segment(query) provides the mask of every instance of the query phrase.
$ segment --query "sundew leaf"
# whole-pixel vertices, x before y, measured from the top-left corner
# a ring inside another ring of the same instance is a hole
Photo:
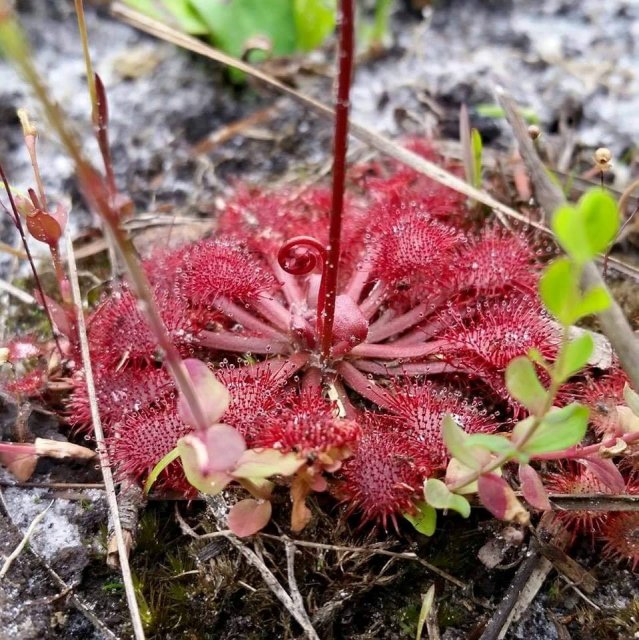
[[[572,259],[579,264],[584,264],[593,259],[600,253],[605,251],[614,239],[619,229],[619,214],[615,200],[606,192],[600,189],[592,189],[583,195],[575,207],[567,205],[559,208],[554,214],[552,221],[552,228],[560,244]]]
[[[417,509],[417,513],[413,515],[405,512],[404,516],[413,526],[417,531],[427,536],[431,536],[435,533],[436,527],[437,512],[435,508],[423,502],[421,502],[416,505]]]
[[[465,518],[469,517],[470,513],[470,503],[462,496],[451,492],[445,484],[440,480],[431,478],[426,481],[424,485],[424,496],[427,504],[437,509],[456,511]]]
[[[309,51],[319,46],[334,29],[336,20],[336,0],[293,0],[293,8],[297,47],[304,51]]]
[[[508,365],[506,369],[505,376],[506,385],[509,393],[532,413],[537,414],[543,410],[547,399],[547,393],[538,378],[533,365],[529,359],[525,356],[521,356],[512,360]]]
[[[565,407],[553,410],[545,416],[542,422],[522,448],[522,452],[531,456],[558,451],[577,445],[582,440],[586,433],[588,421],[589,410],[585,407],[576,403],[573,403]],[[531,426],[528,418],[516,425],[513,431],[514,440],[520,439]]]

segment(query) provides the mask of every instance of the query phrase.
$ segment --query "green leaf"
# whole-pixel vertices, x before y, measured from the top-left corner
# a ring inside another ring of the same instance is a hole
[[[406,519],[412,524],[417,531],[427,536],[432,536],[436,529],[436,524],[437,512],[433,507],[423,502],[421,502],[416,505],[417,509],[417,513],[414,515],[407,513],[403,514]]]
[[[506,385],[509,393],[532,413],[537,414],[541,412],[545,405],[547,397],[547,393],[538,378],[533,365],[529,359],[525,356],[521,356],[512,360],[508,365],[506,369],[505,376]]]
[[[144,488],[144,493],[148,493],[153,485],[155,483],[159,476],[165,468],[180,456],[178,448],[176,447],[167,454],[154,466],[145,483]]]
[[[430,478],[424,483],[424,495],[427,503],[437,509],[457,511],[462,517],[467,518],[470,514],[470,503],[462,496],[452,493],[444,483],[440,480]]]
[[[468,436],[467,444],[469,445],[482,447],[494,453],[503,454],[510,452],[516,453],[515,448],[510,440],[504,436],[492,434],[474,434]]]
[[[531,437],[522,448],[523,452],[531,456],[558,451],[577,445],[584,438],[587,428],[589,411],[586,407],[573,403],[565,407],[549,412]],[[513,431],[514,436],[519,437],[517,430],[521,423]]]
[[[573,323],[574,311],[579,303],[580,298],[578,277],[574,266],[568,258],[560,258],[550,263],[544,270],[539,285],[540,296],[546,308],[562,325],[567,326]]]
[[[594,342],[590,334],[586,333],[577,338],[568,342],[564,347],[561,354],[557,360],[558,366],[554,373],[558,380],[564,382],[584,367],[592,354],[594,347]]]
[[[498,104],[482,103],[475,106],[476,113],[482,117],[496,119],[505,118],[505,112]],[[530,108],[524,108],[520,110],[522,116],[528,124],[540,124],[540,119],[534,110]]]
[[[423,632],[424,625],[432,609],[435,595],[435,586],[433,583],[429,588],[423,597],[418,620],[415,640],[421,640]]]
[[[468,436],[461,426],[456,423],[450,414],[445,414],[442,423],[442,434],[444,442],[452,456],[456,458],[466,466],[474,470],[480,469],[483,463],[483,459],[482,452],[474,450],[466,445]]]
[[[477,188],[481,188],[482,182],[482,158],[483,144],[481,134],[477,129],[473,128],[471,132],[471,141],[473,161],[473,172],[472,184]]]
[[[589,315],[598,313],[608,308],[611,303],[611,298],[606,288],[602,286],[597,286],[587,291],[579,301],[575,310],[575,322],[580,319]]]
[[[616,236],[619,228],[619,214],[615,200],[606,192],[600,189],[593,189],[584,194],[575,207],[567,205],[559,208],[554,214],[552,221],[552,228],[560,244],[573,260],[579,264],[584,264],[593,259],[600,253],[605,251]]]
[[[189,0],[123,0],[126,4],[143,13],[150,17],[170,25],[174,22],[176,27],[188,34],[197,35],[204,35],[208,33],[207,27],[194,10]]]
[[[293,0],[293,9],[297,40],[297,47],[305,52],[318,47],[333,30],[335,26],[336,14],[336,7],[335,0]]]
[[[238,478],[246,478],[252,480],[266,478],[274,475],[289,476],[296,472],[296,471],[307,462],[295,453],[289,453],[285,454],[275,449],[251,449],[245,451],[238,461],[236,466],[232,473],[233,477]]]
[[[250,41],[258,37],[269,42],[271,53],[276,56],[288,55],[296,51],[297,37],[293,8],[293,3],[289,0],[280,0],[267,2],[263,0],[189,0],[207,26],[213,44],[229,54],[239,58],[243,56]]]

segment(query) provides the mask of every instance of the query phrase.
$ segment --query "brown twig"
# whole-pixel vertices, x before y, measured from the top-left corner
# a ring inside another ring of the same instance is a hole
[[[526,125],[511,97],[507,95],[502,88],[497,91],[499,101],[504,111],[518,143],[521,155],[530,173],[538,201],[545,213],[548,221],[554,211],[566,203],[564,196],[558,186],[553,183],[538,155],[528,134]],[[603,332],[609,340],[634,388],[639,390],[639,343],[618,303],[611,297],[611,306],[597,316],[601,324]],[[607,289],[605,282],[594,263],[589,263],[584,266],[582,283],[584,288],[603,287]]]
[[[411,552],[394,552],[383,549],[371,547],[360,547],[326,544],[288,538],[287,536],[279,536],[271,534],[259,533],[260,537],[276,540],[285,544],[293,544],[297,546],[303,547],[341,552],[360,553],[374,555],[381,555],[393,558],[407,560],[419,563],[431,572],[450,582],[461,589],[465,589],[467,585],[447,572],[424,560]]]

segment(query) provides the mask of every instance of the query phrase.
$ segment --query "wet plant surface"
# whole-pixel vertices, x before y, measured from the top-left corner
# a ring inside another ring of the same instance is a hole
[[[366,63],[359,71],[354,91],[355,115],[395,134],[420,134],[424,104],[435,100],[442,110],[426,117],[456,138],[457,108],[462,99],[472,105],[495,101],[489,91],[498,78],[535,110],[549,130],[565,118],[577,125],[574,136],[587,147],[605,143],[618,154],[632,146],[632,117],[607,116],[615,105],[631,110],[639,95],[630,84],[621,103],[615,86],[601,87],[602,70],[612,55],[610,44],[628,68],[637,56],[631,44],[633,6],[625,4],[547,2],[539,13],[516,1],[505,13],[490,5],[474,10],[453,2],[435,6],[430,31],[403,12],[395,22],[397,45],[382,61]],[[272,97],[252,88],[229,88],[220,70],[134,32],[98,11],[88,13],[94,57],[109,89],[114,160],[118,180],[142,211],[189,214],[215,220],[216,198],[227,197],[234,180],[298,184],[318,176],[330,156],[330,126],[286,101],[262,123],[201,155],[192,148],[209,134],[273,102]],[[359,526],[358,518],[346,519],[331,498],[316,494],[309,503],[313,517],[303,539],[345,547],[380,545],[389,550],[412,551],[469,585],[463,590],[409,560],[348,552],[300,548],[296,556],[296,578],[322,638],[414,638],[422,595],[434,580],[438,591],[438,620],[445,639],[473,637],[503,596],[519,562],[526,556],[526,544],[512,546],[494,569],[478,568],[477,553],[503,527],[476,514],[466,523],[452,515],[432,540],[419,536],[404,522],[396,534]],[[9,580],[0,583],[0,638],[54,638],[128,637],[130,633],[120,575],[105,568],[106,506],[99,490],[2,488],[8,517],[0,520],[1,553],[6,554],[20,541],[14,526],[24,529],[54,496],[57,501],[25,553],[16,561]],[[149,638],[299,638],[300,631],[253,570],[222,540],[195,541],[185,536],[176,521],[174,508],[201,534],[214,529],[214,521],[202,502],[151,502],[142,520],[132,563]],[[627,638],[637,632],[637,576],[603,561],[594,566],[589,540],[581,540],[570,554],[593,571],[600,583],[591,598],[602,611],[596,611],[553,573],[542,593],[509,634],[510,638],[560,638],[564,628],[575,638]],[[22,3],[24,20],[42,68],[50,69],[49,81],[74,120],[87,123],[88,108],[77,41],[67,35],[75,29],[71,3]],[[28,184],[30,170],[13,111],[25,100],[22,85],[2,63],[0,102],[0,152],[16,185]],[[53,141],[43,136],[41,159],[49,192],[71,195],[82,211],[71,170]],[[40,462],[32,482],[101,482],[97,468]],[[290,507],[284,492],[277,495],[271,533],[288,532]],[[414,37],[428,40],[434,58],[450,60],[446,65],[422,65],[412,45]],[[260,537],[256,543],[269,560],[283,557],[280,541]],[[506,145],[499,126],[491,119],[476,120],[486,137]],[[325,95],[330,82],[322,76],[302,81],[305,90]],[[589,61],[584,71],[555,65],[557,54]],[[166,232],[147,231],[137,242],[143,251]],[[534,35],[552,21],[556,37],[547,43]],[[105,280],[108,272],[96,258],[85,266]],[[490,63],[506,52],[512,68],[494,69]],[[636,317],[631,283],[624,282],[631,319]],[[94,226],[89,214],[76,218],[77,232]],[[612,27],[603,39],[595,30],[599,19]],[[94,614],[102,625],[91,622],[82,608]],[[171,232],[176,242],[184,232],[177,226]],[[11,241],[11,230],[5,225],[2,240]],[[72,591],[55,581],[51,568]],[[613,74],[603,84],[621,82]],[[140,58],[150,65],[140,72]],[[582,33],[574,23],[589,25]],[[516,76],[527,80],[513,86]]]

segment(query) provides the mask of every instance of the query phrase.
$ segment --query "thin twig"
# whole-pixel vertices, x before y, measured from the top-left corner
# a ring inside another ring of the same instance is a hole
[[[0,579],[4,578],[11,566],[14,560],[19,556],[31,537],[37,526],[45,516],[54,503],[53,499],[46,508],[38,514],[35,517],[25,532],[23,538],[11,554],[8,556],[0,569]]]
[[[388,557],[413,561],[419,563],[430,571],[455,585],[460,588],[465,589],[467,585],[447,572],[429,563],[411,552],[394,552],[383,549],[379,549],[370,547],[357,547],[327,544],[293,539],[283,536],[279,536],[271,534],[259,533],[259,536],[279,541],[285,544],[291,543],[297,546],[341,552],[362,553],[373,555],[383,555]]]
[[[144,640],[145,636],[135,593],[124,536],[120,520],[114,482],[105,442],[104,434],[98,408],[87,336],[74,252],[70,232],[66,232],[68,267],[73,299],[77,315],[77,324],[80,343],[82,360],[92,419],[107,499],[117,543],[122,577],[136,640]]]
[[[501,87],[497,92],[499,101],[505,112],[519,146],[519,150],[529,172],[535,189],[537,199],[549,220],[554,211],[566,203],[565,197],[557,185],[552,182],[529,137],[525,123],[518,110],[514,101]],[[611,306],[597,315],[602,327],[603,332],[609,340],[634,388],[639,390],[639,343],[618,303],[611,297]],[[583,270],[583,286],[587,289],[598,287],[608,288],[594,263],[587,263]]]
[[[0,290],[1,290],[13,296],[22,302],[31,305],[37,304],[35,298],[26,292],[22,290],[8,282],[0,278]]]
[[[283,604],[298,623],[303,628],[305,633],[310,640],[320,640],[318,635],[313,626],[303,605],[300,607],[283,587],[261,558],[251,549],[247,547],[244,543],[233,535],[227,534],[226,538],[260,574],[269,588]]]

